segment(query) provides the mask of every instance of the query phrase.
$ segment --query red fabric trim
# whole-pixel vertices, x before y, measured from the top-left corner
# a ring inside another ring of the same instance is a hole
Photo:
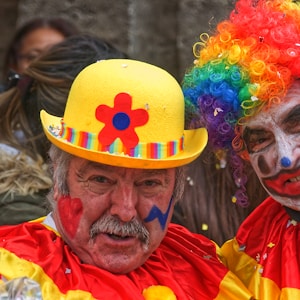
[[[60,237],[39,223],[25,223],[17,226],[4,226],[0,228],[0,247],[3,247],[18,256],[41,266],[46,274],[53,280],[62,293],[76,289],[90,292],[97,299],[143,299],[142,294],[143,289],[156,284],[165,285],[171,288],[179,299],[185,300],[190,299],[214,299],[218,295],[220,283],[228,271],[219,261],[216,255],[216,248],[214,244],[203,236],[190,233],[182,227],[177,225],[171,225],[167,234],[161,245],[142,267],[126,275],[115,275],[90,265],[82,264]],[[0,271],[5,277],[5,270],[0,270]]]

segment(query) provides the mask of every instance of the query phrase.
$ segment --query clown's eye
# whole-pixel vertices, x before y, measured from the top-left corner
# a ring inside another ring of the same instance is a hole
[[[291,133],[299,133],[300,131],[300,118],[296,118],[294,119],[290,119],[287,123],[285,127],[285,131],[286,130]]]
[[[258,152],[263,150],[273,143],[274,141],[274,137],[272,133],[271,132],[267,132],[263,130],[259,130],[251,131],[251,129],[245,137],[244,135],[244,140],[248,151],[249,153],[253,153]]]
[[[283,123],[284,127],[284,130],[289,133],[299,133],[300,131],[300,105],[296,105],[289,113],[288,116],[284,119]]]

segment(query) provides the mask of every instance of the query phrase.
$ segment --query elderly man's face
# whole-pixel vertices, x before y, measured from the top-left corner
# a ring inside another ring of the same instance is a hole
[[[244,129],[243,137],[250,155],[250,160],[261,182],[271,196],[280,203],[293,209],[300,211],[300,84],[298,80],[291,88],[282,103],[273,105],[268,111],[263,111],[258,114],[249,121]]]
[[[126,273],[140,266],[159,245],[165,235],[169,221],[173,212],[174,202],[172,198],[175,180],[175,169],[150,170],[115,167],[96,163],[79,158],[72,158],[67,179],[70,192],[69,196],[64,197],[55,192],[56,207],[53,213],[58,230],[62,237],[83,262],[100,267],[114,273]]]

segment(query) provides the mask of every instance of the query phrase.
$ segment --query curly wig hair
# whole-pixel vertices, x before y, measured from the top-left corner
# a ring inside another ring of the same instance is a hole
[[[223,165],[229,161],[233,171],[233,177],[238,190],[232,199],[242,206],[248,206],[248,201],[245,189],[247,178],[243,169],[243,159],[247,159],[248,157],[241,135],[241,126],[245,124],[249,118],[258,112],[282,101],[293,81],[300,77],[300,3],[290,0],[238,0],[228,19],[219,23],[215,34],[210,36],[206,33],[200,34],[200,40],[194,44],[193,49],[195,57],[194,65],[186,72],[182,84],[185,100],[189,104],[186,111],[187,119],[194,127],[198,125],[207,127],[210,145]]]

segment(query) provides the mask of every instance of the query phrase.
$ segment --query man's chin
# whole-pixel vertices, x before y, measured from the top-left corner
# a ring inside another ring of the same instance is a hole
[[[114,252],[116,253],[110,253],[106,255],[102,256],[95,260],[94,260],[92,264],[111,273],[118,274],[125,274],[130,272],[136,269],[146,262],[145,261],[149,258],[150,254],[148,253],[136,253],[134,254],[130,253],[124,254],[126,253],[120,253]]]
[[[121,263],[111,264],[111,263],[108,265],[103,265],[99,266],[98,264],[98,267],[107,271],[114,274],[126,274],[134,270],[140,266],[140,264],[135,264],[137,263],[131,264],[119,264]]]

